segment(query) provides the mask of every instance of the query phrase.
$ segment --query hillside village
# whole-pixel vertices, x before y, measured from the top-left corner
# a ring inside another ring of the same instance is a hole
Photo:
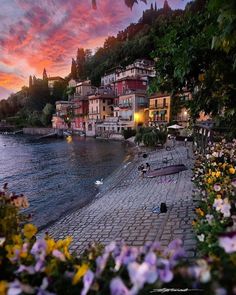
[[[165,125],[172,121],[176,121],[185,127],[188,125],[189,116],[187,108],[183,106],[174,117],[171,115],[172,99],[170,94],[166,93],[157,93],[150,95],[148,93],[148,88],[152,80],[155,76],[155,69],[153,61],[146,59],[137,59],[131,64],[125,67],[120,67],[114,68],[106,72],[101,78],[101,85],[98,87],[93,86],[90,80],[78,81],[71,79],[68,83],[69,88],[73,89],[73,94],[68,95],[68,101],[61,100],[56,102],[56,112],[53,116],[52,121],[52,127],[59,129],[69,129],[76,133],[82,133],[88,136],[100,136],[107,137],[121,135],[124,130],[129,130],[134,129],[138,126],[154,126]],[[191,99],[191,94],[186,90],[180,99],[184,102]],[[52,78],[48,78],[48,84],[49,88],[53,87]],[[58,76],[57,79],[62,79]]]

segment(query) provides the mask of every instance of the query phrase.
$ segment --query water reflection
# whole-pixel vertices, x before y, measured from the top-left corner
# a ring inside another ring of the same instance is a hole
[[[69,140],[44,140],[39,141],[32,137],[18,136],[4,136],[0,135],[0,183],[8,182],[10,187],[16,192],[21,192],[28,196],[31,206],[29,210],[34,213],[34,222],[40,226],[57,219],[59,216],[84,204],[91,200],[96,193],[97,188],[94,185],[94,181],[98,179],[104,178],[111,174],[120,164],[124,160],[126,152],[124,146],[119,142],[113,142],[113,143],[82,138],[74,137]]]

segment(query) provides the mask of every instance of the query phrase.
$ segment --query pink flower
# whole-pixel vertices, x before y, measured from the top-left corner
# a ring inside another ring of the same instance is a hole
[[[219,238],[219,244],[223,249],[224,247],[225,252],[227,253],[231,253],[236,252],[236,233],[235,235],[231,237],[229,236],[224,236]]]
[[[113,279],[112,280],[110,284],[110,286],[111,294],[114,295],[129,295],[130,293],[128,289],[125,285],[121,279],[121,278],[118,277]]]
[[[230,217],[231,214],[230,213],[231,206],[227,198],[225,198],[222,205],[220,210],[224,217]]]
[[[214,186],[213,187],[216,192],[219,192],[221,190],[221,186],[218,184],[214,184]]]
[[[223,200],[220,198],[218,198],[214,200],[213,207],[217,210],[215,211],[220,211],[223,203]]]
[[[65,261],[65,257],[63,253],[56,249],[54,251],[53,249],[52,255],[62,261]]]

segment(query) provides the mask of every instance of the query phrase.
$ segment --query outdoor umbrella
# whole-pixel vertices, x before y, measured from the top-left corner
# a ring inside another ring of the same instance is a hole
[[[166,128],[170,129],[181,129],[185,128],[179,125],[175,124],[176,125],[172,125]]]

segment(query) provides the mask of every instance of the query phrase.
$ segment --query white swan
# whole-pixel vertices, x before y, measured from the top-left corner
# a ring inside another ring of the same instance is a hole
[[[103,183],[103,179],[99,180],[97,180],[95,181],[95,185],[102,185]]]

